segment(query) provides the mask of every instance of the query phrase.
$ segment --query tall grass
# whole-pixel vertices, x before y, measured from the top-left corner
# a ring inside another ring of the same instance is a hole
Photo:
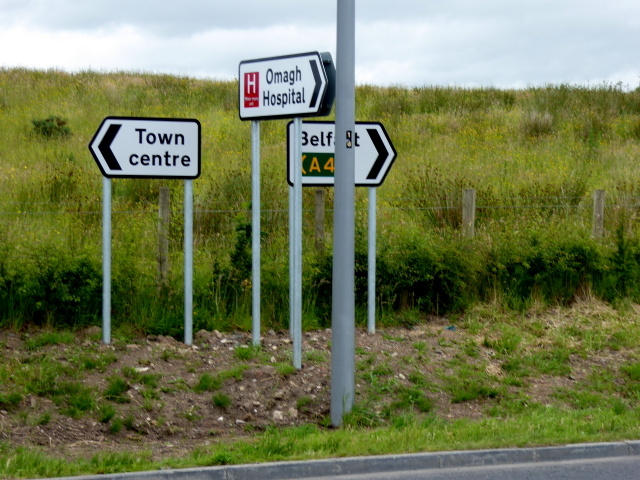
[[[640,92],[605,84],[593,87],[550,85],[523,90],[467,89],[454,87],[386,88],[365,85],[357,88],[357,120],[383,122],[398,152],[398,159],[378,194],[379,249],[379,308],[391,312],[408,308],[439,314],[464,310],[474,303],[501,296],[514,307],[525,308],[533,299],[565,303],[586,290],[609,300],[640,295],[630,279],[640,272],[640,238],[636,223],[640,167]],[[0,323],[15,325],[34,322],[73,324],[96,322],[99,316],[101,217],[101,177],[87,146],[103,118],[110,115],[198,118],[202,125],[202,174],[195,184],[195,320],[201,328],[247,328],[250,311],[250,276],[240,259],[246,258],[248,245],[238,241],[238,228],[250,223],[250,129],[237,118],[237,83],[150,74],[41,71],[2,68],[0,80]],[[118,178],[113,184],[114,319],[148,331],[176,332],[180,329],[182,274],[182,182]],[[284,328],[288,314],[287,246],[286,121],[262,122],[261,148],[263,296],[264,328]],[[330,284],[331,190],[328,195],[327,252],[315,252],[313,245],[313,190],[305,190],[304,276],[305,314],[309,326],[328,322],[327,293]],[[171,269],[168,289],[160,294],[156,285],[157,191],[162,184],[171,189],[170,259]],[[477,238],[464,240],[459,233],[462,189],[476,188],[478,201]],[[590,238],[591,193],[597,188],[607,190],[606,238],[599,242]],[[363,253],[366,239],[366,191],[358,189],[356,198],[358,251]],[[32,122],[54,116],[65,120],[69,135],[49,136],[40,134]],[[366,258],[359,253],[357,271],[358,304],[365,301]]]

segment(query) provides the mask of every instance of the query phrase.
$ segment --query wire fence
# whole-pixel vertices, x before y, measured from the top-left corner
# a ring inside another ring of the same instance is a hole
[[[70,202],[0,202],[0,217],[9,220],[16,217],[59,216],[102,216],[102,208],[99,202]],[[530,211],[534,210],[547,211],[551,210],[583,212],[587,213],[594,208],[593,200],[587,197],[565,196],[540,196],[536,197],[519,197],[516,204],[496,204],[482,203],[481,198],[473,207],[475,212],[493,215],[501,211]],[[431,197],[399,197],[378,201],[377,210],[382,222],[395,218],[393,212],[447,212],[451,217],[464,208],[462,197],[453,198]],[[224,215],[235,218],[244,215],[248,219],[251,212],[249,202],[243,201],[229,202],[213,201],[211,202],[195,202],[193,210],[196,221],[207,216]],[[111,214],[116,216],[127,215],[158,215],[158,204],[150,201],[143,201],[119,210],[117,203],[112,207]],[[289,215],[288,200],[261,201],[261,213],[267,216],[271,214]],[[604,209],[621,209],[632,210],[640,208],[640,197],[628,196],[604,205]],[[183,214],[181,203],[174,201],[169,210],[173,218]],[[367,211],[367,201],[357,201],[355,207],[357,212],[364,215]],[[316,209],[312,202],[306,202],[302,212],[307,215],[314,213]],[[332,203],[327,201],[323,209],[329,218],[333,212]]]
[[[11,204],[0,203],[0,216],[43,215],[101,215],[103,210],[50,209],[10,211],[6,206]],[[581,204],[524,204],[520,205],[477,205],[475,210],[484,210],[491,211],[503,210],[562,209],[590,209],[591,205]],[[453,211],[462,209],[462,205],[435,206],[400,206],[378,205],[376,210],[381,211],[389,210],[416,211],[437,211],[446,210]],[[248,208],[230,208],[224,209],[200,208],[194,206],[194,214],[203,213],[247,214],[252,211]],[[111,214],[144,214],[153,213],[152,209],[144,208],[120,210],[114,208]],[[605,208],[622,208],[631,209],[640,208],[640,200],[633,203],[608,203]],[[288,205],[281,208],[261,208],[262,213],[289,213]],[[182,208],[172,208],[171,211],[174,215],[184,213]],[[303,212],[309,213],[314,211],[314,208],[303,208]],[[367,206],[355,207],[365,212]],[[333,208],[327,207],[325,212],[332,212]],[[61,207],[62,203],[55,206]]]

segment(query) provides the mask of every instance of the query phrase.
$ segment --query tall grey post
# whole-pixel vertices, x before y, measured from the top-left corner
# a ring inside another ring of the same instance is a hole
[[[368,315],[367,317],[368,333],[375,334],[375,297],[376,275],[376,234],[377,230],[376,213],[377,194],[376,187],[370,187],[368,190],[368,298],[367,304],[368,306]]]
[[[112,200],[112,192],[111,179],[103,176],[103,236],[102,240],[103,264],[103,290],[102,313],[103,320],[102,331],[103,342],[108,345],[111,341],[111,248],[112,226],[111,218]]]
[[[192,345],[193,335],[193,179],[184,180],[184,343],[187,345]]]
[[[334,245],[332,293],[332,323],[331,398],[330,413],[332,424],[337,427],[342,424],[344,414],[349,413],[353,405],[355,393],[355,323],[354,319],[355,307],[354,300],[355,230],[355,174],[354,170],[355,158],[353,144],[355,129],[355,0],[337,0],[337,31],[335,161],[334,194]]]
[[[300,163],[302,156],[302,146],[301,142],[302,130],[302,121],[299,116],[293,119],[294,125],[294,176],[294,185],[293,189],[294,195],[294,210],[293,214],[294,220],[293,248],[294,252],[293,261],[293,271],[294,275],[292,280],[294,285],[292,302],[294,307],[292,320],[293,324],[292,332],[293,336],[293,367],[300,370],[302,366],[302,256],[302,169]]]
[[[289,336],[292,341],[294,337],[295,327],[295,303],[294,299],[295,295],[295,281],[294,283],[295,269],[294,239],[295,233],[295,221],[294,217],[295,203],[294,187],[290,184],[288,191],[288,204],[289,212],[288,219],[289,241]]]
[[[252,142],[252,346],[260,346],[261,310],[261,306],[260,302],[261,294],[261,260],[260,243],[261,221],[260,163],[260,122],[255,120],[251,122]]]

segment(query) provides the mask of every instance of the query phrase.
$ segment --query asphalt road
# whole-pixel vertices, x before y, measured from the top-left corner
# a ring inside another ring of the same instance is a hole
[[[553,479],[572,480],[628,480],[640,478],[640,457],[614,457],[605,459],[563,461],[557,462],[529,463],[495,466],[465,467],[442,469],[412,470],[400,472],[369,473],[357,475],[312,477],[306,480],[327,480],[331,479],[348,480],[475,480],[549,480]]]
[[[251,465],[213,467],[76,477],[68,477],[58,480],[286,480],[290,479],[327,480],[331,479],[346,480],[401,480],[433,479],[480,480],[611,480],[640,479],[640,441],[619,442],[569,445],[564,446],[425,453],[420,454],[332,459],[314,461],[280,462]]]

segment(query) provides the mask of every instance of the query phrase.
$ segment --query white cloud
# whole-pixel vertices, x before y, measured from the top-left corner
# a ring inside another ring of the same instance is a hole
[[[32,68],[62,68],[71,70],[94,69],[121,69],[134,68],[136,54],[140,50],[135,46],[144,44],[145,38],[132,27],[124,26],[109,32],[98,30],[89,35],[83,32],[69,31],[48,31],[19,26],[0,31],[0,43],[4,45],[19,45],[19,48],[9,48],[2,52],[1,62],[5,66],[22,66]]]
[[[356,0],[356,79],[358,83],[519,87],[552,83],[581,83],[622,82],[635,89],[640,75],[637,53],[640,49],[640,2],[627,0],[523,0],[516,2],[509,0],[427,2],[423,0]],[[215,78],[234,78],[241,60],[309,51],[330,51],[335,56],[336,2],[311,0],[182,0],[178,2],[164,0],[0,0],[0,66],[20,66],[48,68],[146,71]]]

